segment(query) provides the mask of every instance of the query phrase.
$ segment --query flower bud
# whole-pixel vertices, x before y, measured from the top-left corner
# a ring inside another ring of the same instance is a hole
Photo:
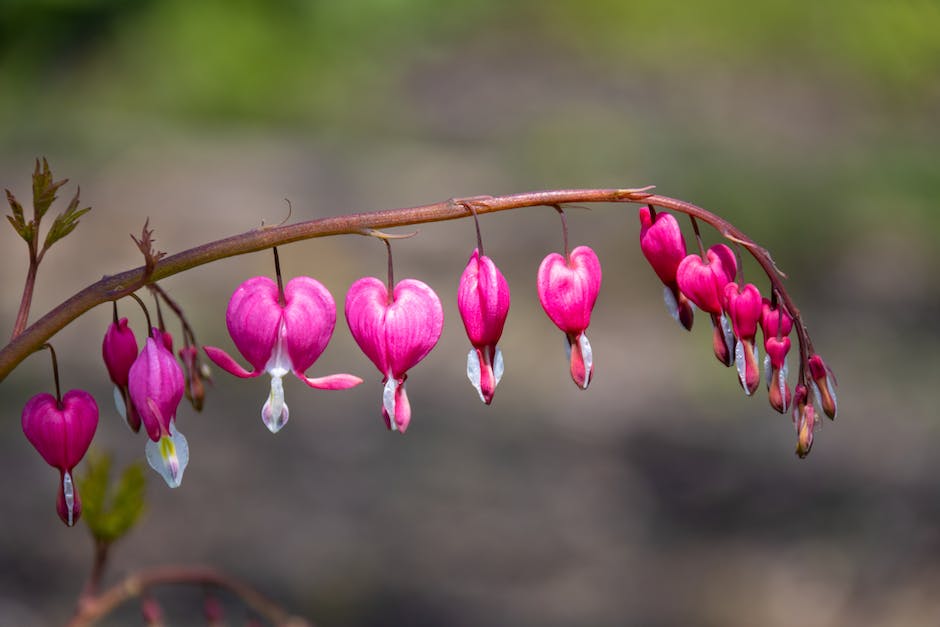
[[[693,323],[693,310],[688,299],[679,289],[676,278],[678,266],[686,256],[686,245],[677,221],[671,213],[661,212],[653,216],[650,207],[645,206],[639,208],[639,218],[641,223],[640,242],[642,252],[664,285],[664,300],[668,310],[675,320],[690,331]]]
[[[835,419],[837,412],[837,399],[835,391],[835,381],[831,372],[818,354],[813,354],[809,359],[808,364],[808,368],[814,383],[815,390],[819,399],[824,412],[830,419]]]
[[[117,412],[133,432],[138,432],[141,423],[133,404],[129,402],[128,387],[129,371],[138,354],[138,347],[134,333],[128,326],[128,318],[123,318],[112,324],[107,329],[102,345],[102,356],[111,380],[115,384],[114,395],[114,400]]]

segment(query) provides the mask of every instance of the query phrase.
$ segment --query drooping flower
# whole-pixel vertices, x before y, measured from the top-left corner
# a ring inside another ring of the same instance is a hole
[[[28,401],[22,412],[22,428],[27,438],[48,464],[58,469],[60,473],[60,481],[57,498],[57,513],[66,525],[73,526],[81,514],[81,501],[71,473],[86,453],[95,433],[99,416],[98,407],[92,396],[83,390],[71,390],[64,395],[60,404],[51,394],[38,394]]]
[[[835,419],[837,412],[837,399],[835,391],[835,381],[831,372],[822,359],[818,354],[812,354],[808,361],[808,368],[817,395],[820,400],[820,404],[824,412],[830,419]]]
[[[480,254],[479,249],[475,249],[460,279],[458,290],[458,308],[472,346],[467,359],[467,375],[485,404],[490,404],[504,369],[502,353],[497,344],[501,336],[510,305],[510,294],[507,281],[489,257]]]
[[[727,366],[733,364],[734,346],[734,338],[731,326],[723,312],[725,304],[725,286],[734,280],[737,270],[737,261],[731,249],[722,243],[709,248],[706,254],[707,260],[696,254],[690,254],[684,258],[677,269],[677,283],[681,291],[699,308],[710,314],[713,327],[713,348],[716,356],[720,362]]]
[[[807,388],[801,383],[796,385],[794,392],[792,417],[797,434],[797,441],[796,454],[802,458],[806,457],[812,448],[814,432],[817,427],[814,405],[809,397]]]
[[[415,279],[405,279],[397,283],[391,293],[385,283],[375,277],[364,277],[353,283],[347,294],[345,305],[345,315],[353,338],[383,376],[383,417],[389,430],[405,432],[410,422],[411,412],[405,388],[407,372],[422,360],[436,345],[443,327],[443,309],[439,298],[429,286]]]
[[[176,426],[175,419],[177,410],[184,393],[183,370],[163,342],[163,337],[159,329],[154,328],[138,358],[131,367],[129,375],[129,395],[140,416],[148,436],[145,451],[148,462],[164,479],[171,488],[179,487],[189,458],[188,444],[186,439]]]
[[[787,381],[788,371],[786,357],[791,347],[791,342],[788,336],[792,329],[792,319],[782,306],[778,304],[772,304],[770,300],[765,298],[762,304],[761,326],[766,354],[764,364],[766,384],[768,388],[770,405],[781,413],[785,413],[789,408],[791,401],[791,392]]]
[[[759,386],[761,380],[756,339],[756,334],[762,314],[762,298],[757,287],[749,283],[739,289],[738,284],[731,281],[725,287],[726,312],[731,321],[733,333],[736,339],[734,354],[736,367],[739,375],[739,380],[747,395],[751,395]]]
[[[130,368],[138,354],[138,345],[134,333],[128,326],[128,318],[122,318],[108,327],[102,345],[102,355],[111,380],[114,384],[114,401],[118,413],[134,433],[138,432],[140,428],[140,419],[133,404],[129,402],[128,389],[128,377]]]
[[[263,422],[273,434],[281,429],[289,419],[289,410],[284,398],[282,378],[291,372],[311,388],[335,390],[350,388],[363,382],[360,378],[347,374],[336,374],[318,378],[308,378],[305,373],[322,354],[330,340],[335,326],[335,302],[327,289],[313,278],[300,276],[293,279],[285,285],[282,304],[276,282],[267,277],[255,277],[244,282],[233,293],[226,312],[227,327],[235,345],[252,367],[251,371],[246,370],[221,349],[209,346],[203,347],[206,353],[219,367],[240,378],[258,377],[265,371],[271,376],[271,391],[261,410]]]
[[[591,380],[594,368],[592,347],[586,335],[586,330],[590,324],[591,316],[599,291],[602,279],[601,265],[594,251],[586,246],[577,246],[566,258],[557,253],[551,253],[543,259],[538,270],[537,287],[540,303],[552,322],[565,334],[569,355],[571,377],[580,389],[587,389]]]
[[[685,329],[691,330],[694,319],[691,304],[686,296],[680,291],[677,281],[677,271],[680,263],[686,256],[686,245],[676,218],[671,213],[663,212],[653,215],[650,207],[644,206],[639,209],[639,218],[641,223],[640,244],[642,252],[664,285],[664,300],[668,311]]]

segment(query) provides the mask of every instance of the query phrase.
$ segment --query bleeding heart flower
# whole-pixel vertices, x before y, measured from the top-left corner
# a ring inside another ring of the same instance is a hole
[[[330,340],[335,326],[335,303],[329,291],[315,279],[301,276],[293,279],[285,285],[282,305],[276,282],[266,277],[255,277],[244,282],[233,293],[226,312],[226,323],[233,342],[252,367],[252,371],[246,370],[221,349],[209,346],[204,347],[206,354],[219,366],[235,376],[243,378],[257,377],[266,371],[271,377],[271,391],[261,411],[263,422],[273,434],[281,429],[289,419],[289,410],[284,398],[282,378],[291,371],[309,387],[328,390],[348,389],[363,382],[360,378],[347,374],[338,374],[317,378],[308,378],[305,373],[322,354]]]
[[[682,293],[701,309],[710,314],[713,327],[713,348],[716,356],[720,362],[727,366],[733,364],[734,346],[734,336],[730,325],[723,313],[725,302],[724,286],[733,281],[737,272],[737,264],[735,256],[729,247],[723,244],[717,244],[708,249],[705,261],[699,255],[691,254],[684,258],[677,269],[677,283]]]
[[[822,359],[818,354],[812,354],[808,361],[808,369],[814,385],[816,393],[824,412],[831,419],[835,419],[837,412],[837,398],[835,392],[835,380],[831,372]]]
[[[358,345],[383,376],[383,417],[389,429],[404,433],[409,425],[411,414],[405,387],[407,372],[423,359],[436,345],[443,329],[443,309],[439,298],[429,286],[419,280],[405,279],[396,284],[391,294],[385,283],[373,276],[358,279],[350,288],[345,301],[345,314],[349,328]]]
[[[762,299],[757,287],[749,283],[739,290],[737,283],[731,282],[725,286],[726,313],[730,319],[736,340],[735,349],[735,363],[739,376],[739,380],[747,395],[751,395],[758,388],[760,381],[759,357],[756,342],[756,335],[762,312]]]
[[[798,435],[796,453],[799,457],[803,458],[807,456],[812,448],[814,432],[818,425],[815,414],[815,408],[808,396],[808,389],[802,384],[797,384],[794,391],[792,419]]]
[[[589,325],[593,308],[600,289],[602,274],[600,262],[592,249],[586,246],[577,246],[566,258],[557,253],[551,253],[543,259],[538,270],[537,287],[540,303],[552,322],[565,334],[569,353],[570,373],[576,385],[582,389],[587,389],[593,374],[593,356],[592,349],[585,332]]]
[[[765,353],[764,367],[766,383],[768,387],[770,404],[780,413],[785,413],[789,408],[791,401],[791,392],[787,381],[788,371],[786,357],[791,347],[791,342],[788,336],[792,328],[792,319],[780,305],[772,305],[770,300],[765,298],[762,304],[761,326],[764,339]]]
[[[95,433],[99,416],[98,408],[92,396],[83,390],[71,390],[64,395],[60,404],[51,394],[38,394],[28,401],[22,412],[22,428],[27,438],[47,463],[60,471],[60,482],[57,499],[57,513],[66,525],[73,526],[81,514],[81,501],[72,476],[72,471],[86,453]]]
[[[490,404],[504,370],[502,353],[496,345],[501,336],[510,305],[510,294],[507,281],[491,259],[475,249],[460,279],[458,290],[458,308],[473,349],[469,352],[467,360],[467,375],[485,404]]]
[[[146,429],[149,438],[145,446],[146,457],[152,468],[160,474],[171,488],[179,487],[189,458],[188,443],[183,434],[176,428],[175,419],[177,410],[184,393],[184,376],[180,366],[163,342],[163,335],[158,328],[154,328],[138,358],[131,367],[129,375],[129,395]]]
[[[664,300],[668,311],[685,329],[691,330],[693,322],[693,310],[687,297],[680,291],[676,278],[679,265],[686,256],[686,245],[676,218],[671,213],[661,212],[654,216],[650,207],[644,206],[639,209],[639,218],[641,223],[640,244],[642,252],[664,285]]]
[[[114,401],[118,413],[128,426],[135,433],[139,431],[141,423],[133,404],[129,402],[128,389],[128,381],[129,371],[138,354],[138,347],[134,333],[128,326],[128,318],[122,318],[108,326],[102,345],[102,355],[111,380],[114,384]]]

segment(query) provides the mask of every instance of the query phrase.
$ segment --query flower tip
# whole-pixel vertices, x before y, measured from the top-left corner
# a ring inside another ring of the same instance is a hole
[[[172,435],[164,435],[157,441],[148,439],[145,446],[146,457],[149,464],[165,481],[170,488],[176,488],[180,486],[184,472],[188,464],[189,456],[188,443],[184,435],[176,429]]]
[[[59,488],[57,499],[56,507],[58,515],[63,522],[69,527],[74,526],[81,514],[82,509],[81,502],[77,490],[74,485],[70,472],[64,472],[62,478],[62,482]]]

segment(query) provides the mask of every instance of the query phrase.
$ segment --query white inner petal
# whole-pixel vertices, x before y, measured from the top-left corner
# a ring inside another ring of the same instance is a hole
[[[481,369],[479,361],[479,357],[476,350],[471,348],[467,357],[467,376],[473,386],[479,394],[481,401],[485,402],[481,387]]]
[[[287,331],[283,321],[281,321],[277,335],[277,339],[271,356],[266,364],[265,369],[272,377],[282,377],[290,372],[292,365],[286,347],[286,335]]]
[[[676,322],[681,324],[679,314],[678,304],[674,294],[671,288],[667,286],[664,286],[663,295],[667,311],[673,318]]]
[[[785,357],[782,368],[780,370],[777,383],[781,399],[784,406],[784,412],[786,409],[787,400],[786,395],[786,384],[788,373],[788,365]]]
[[[383,407],[389,418],[391,431],[397,431],[398,429],[395,419],[395,394],[397,386],[397,382],[389,372],[389,374],[383,390]]]
[[[68,517],[67,525],[71,527],[74,523],[74,487],[70,472],[64,472],[63,481],[63,491]]]
[[[736,342],[734,351],[736,368],[738,373],[740,382],[746,395],[750,397],[750,392],[747,385],[746,376],[746,366],[745,347],[741,341]]]
[[[495,355],[493,367],[494,373],[495,383],[497,386],[503,376],[504,370],[504,363],[502,353],[498,346],[495,350]]]
[[[772,382],[772,366],[769,354],[764,357],[763,368],[764,379],[766,383],[768,390]]]
[[[170,488],[175,488],[179,486],[188,463],[189,457],[188,443],[184,435],[176,429],[174,422],[172,436],[162,436],[158,443],[148,438],[145,447],[146,457],[150,466],[162,477]]]
[[[126,406],[121,389],[116,385],[113,390],[113,394],[115,406],[117,412],[123,420],[127,423],[127,415]]]
[[[837,408],[837,398],[834,386],[831,379],[831,376],[827,375],[826,380],[828,390],[833,402],[834,408]]]
[[[720,317],[720,323],[728,353],[731,354],[735,349],[735,345],[736,339],[733,332],[732,326],[726,315],[723,312]]]
[[[590,381],[593,362],[593,357],[592,348],[588,339],[586,333],[582,333],[579,338],[579,344],[585,372],[583,389],[587,389]]]
[[[268,398],[264,404],[261,411],[263,422],[272,433],[277,433],[287,422],[289,418],[289,410],[284,397],[283,384],[282,375],[272,375],[271,382],[271,387]]]

